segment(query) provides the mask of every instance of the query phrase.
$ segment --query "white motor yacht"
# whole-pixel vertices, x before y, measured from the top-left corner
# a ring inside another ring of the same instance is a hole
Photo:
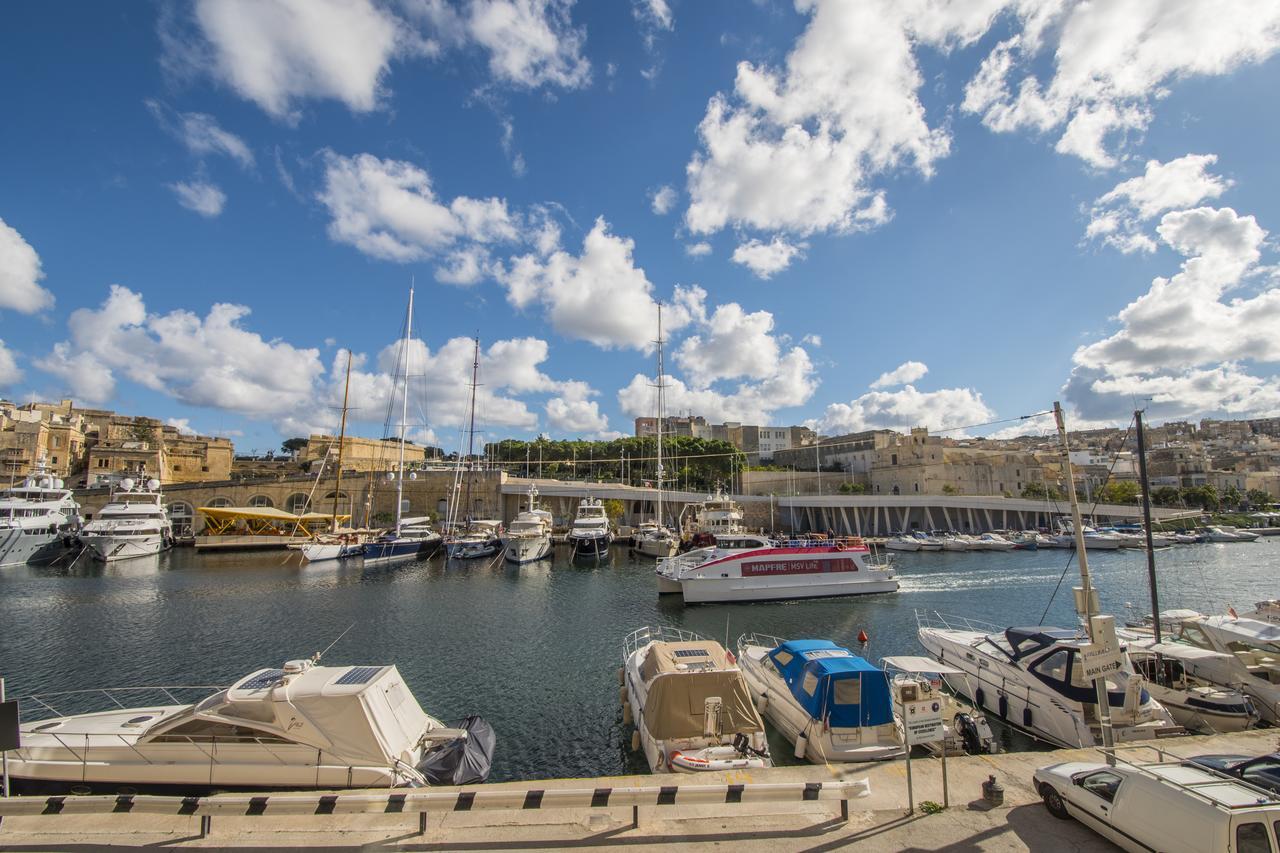
[[[904,754],[902,735],[895,717],[888,675],[884,671],[829,640],[785,640],[767,635],[747,634],[737,639],[737,658],[757,708],[784,737],[795,745],[794,755],[814,763],[875,761],[897,758]]]
[[[53,476],[40,466],[19,485],[0,492],[0,568],[25,564],[47,562],[66,552],[75,531],[80,525],[79,507],[71,491],[66,488],[62,480]]]
[[[759,534],[717,534],[714,546],[698,549],[659,561],[656,571],[659,593],[681,593],[686,603],[781,600],[892,592],[899,588],[899,582],[887,558],[875,559],[862,539],[807,539],[774,541]]]
[[[944,749],[947,755],[992,754],[999,752],[999,743],[982,712],[943,688],[943,676],[965,679],[964,671],[922,656],[894,656],[882,659],[882,664],[889,675],[895,706],[895,713],[900,727],[907,702],[934,700],[941,705],[944,735],[943,741],[921,744],[927,752],[938,756]]]
[[[962,552],[971,550],[970,543],[965,539],[957,535],[948,535],[942,538],[943,550],[947,551]]]
[[[922,548],[922,543],[913,537],[904,535],[898,535],[887,539],[884,543],[884,548],[895,551],[912,552],[920,551]]]
[[[1104,534],[1091,527],[1086,526],[1083,530],[1083,534],[1086,550],[1116,550],[1122,547],[1121,539]],[[1068,528],[1054,537],[1061,547],[1072,549],[1076,548],[1076,540],[1073,532]]]
[[[519,513],[506,530],[504,545],[505,560],[519,564],[536,561],[548,556],[552,549],[552,537],[553,517],[552,513],[538,506],[536,501],[537,491],[535,486],[531,484],[529,492],[529,505],[527,510]]]
[[[171,547],[173,541],[172,526],[163,506],[159,480],[153,479],[137,484],[132,478],[124,478],[98,515],[84,525],[79,535],[80,542],[91,550],[94,559],[108,562],[157,554]]]
[[[476,519],[470,521],[463,533],[446,541],[447,556],[451,559],[473,559],[493,556],[503,548],[502,537],[502,521],[485,519]]]
[[[430,765],[436,747],[460,740],[483,755],[484,774],[493,750],[493,731],[481,720],[452,730],[424,712],[395,666],[318,666],[310,660],[293,660],[278,668],[260,669],[190,705],[176,702],[174,692],[185,688],[138,688],[103,692],[114,705],[110,710],[35,720],[21,725],[21,748],[7,754],[9,775],[33,788],[62,785],[154,787],[201,790],[216,788],[291,789],[369,788],[427,784],[434,772]],[[47,694],[24,701],[23,709],[39,707],[56,714],[55,705],[85,697],[85,690],[69,694]],[[129,694],[165,697],[159,704],[127,708]],[[461,781],[446,774],[445,783]]]
[[[1258,534],[1227,525],[1209,526],[1206,531],[1208,541],[1217,543],[1234,542],[1255,541],[1260,538]]]
[[[572,526],[568,534],[567,541],[572,549],[574,557],[583,557],[604,558],[608,556],[613,537],[605,508],[598,499],[588,497],[579,504]]]
[[[1280,725],[1280,626],[1254,619],[1225,616],[1207,616],[1191,610],[1167,610],[1161,612],[1161,624],[1173,642],[1209,651],[1232,656],[1242,666],[1229,669],[1220,665],[1211,680],[1220,685],[1238,685],[1252,700],[1263,720],[1273,725]],[[1208,664],[1201,664],[1195,674],[1207,669]]]
[[[687,530],[696,545],[701,546],[712,542],[715,536],[745,532],[743,511],[740,505],[718,488],[715,493],[694,507],[695,513],[693,523]]]
[[[939,551],[943,550],[944,546],[942,539],[931,535],[921,531],[915,531],[911,537],[920,544],[920,550],[925,551]]]
[[[953,691],[971,700],[976,707],[1037,738],[1064,748],[1085,748],[1101,743],[1095,688],[1083,678],[1079,657],[1088,640],[1080,631],[1043,626],[1002,629],[960,618],[917,612],[919,642],[934,659],[964,671],[965,680],[947,679]],[[1184,733],[1164,708],[1150,696],[1142,679],[1126,660],[1122,668],[1105,678],[1115,742],[1125,742]]]
[[[697,772],[752,769],[772,766],[763,725],[742,672],[721,645],[693,633],[668,627],[650,627],[632,632],[624,641],[623,684],[624,722],[635,722],[632,750],[642,750],[653,772]]]
[[[1135,670],[1145,678],[1148,691],[1170,714],[1176,722],[1190,730],[1208,734],[1241,731],[1254,726],[1260,718],[1260,713],[1241,687],[1250,678],[1243,664],[1232,655],[1207,650],[1176,642],[1156,644],[1151,638],[1128,639],[1129,655]]]
[[[1015,543],[1011,542],[998,534],[992,533],[985,533],[977,538],[984,550],[999,551],[1010,551],[1015,549]]]
[[[669,529],[660,525],[655,521],[649,520],[640,523],[635,533],[633,549],[638,553],[647,556],[661,558],[673,556],[678,550],[680,543],[679,538]]]

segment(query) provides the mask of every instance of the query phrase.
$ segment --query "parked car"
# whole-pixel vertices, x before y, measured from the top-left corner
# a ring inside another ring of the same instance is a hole
[[[1191,757],[1188,762],[1244,781],[1251,784],[1280,794],[1280,752],[1254,757],[1239,755],[1208,755]]]
[[[1037,769],[1033,783],[1051,814],[1062,819],[1076,819],[1121,848],[1136,853],[1157,850],[1166,853],[1275,853],[1280,849],[1274,824],[1280,820],[1280,799],[1241,781],[1228,779],[1208,769],[1180,761],[1141,765],[1124,762],[1114,765],[1079,762],[1056,764]]]

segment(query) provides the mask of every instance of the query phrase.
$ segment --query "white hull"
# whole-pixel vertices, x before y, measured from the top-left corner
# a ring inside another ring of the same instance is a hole
[[[727,578],[723,579],[687,580],[681,583],[684,600],[689,603],[746,602],[833,597],[894,592],[898,590],[899,584],[896,579],[860,579],[849,581],[839,579],[819,578],[798,582],[782,578],[752,579]]]
[[[1211,708],[1190,704],[1188,700],[1192,698],[1187,690],[1163,687],[1148,682],[1147,688],[1150,693],[1169,713],[1175,722],[1191,731],[1211,733],[1226,733],[1243,731],[1253,726],[1258,718],[1240,713],[1220,713]]]
[[[962,540],[951,538],[943,540],[943,550],[961,552],[971,550],[970,545]]]
[[[52,559],[64,550],[64,536],[60,533],[50,533],[46,530],[29,530],[18,528],[11,528],[4,531],[0,543],[0,568],[4,568]]]
[[[540,560],[549,556],[552,550],[552,543],[550,535],[531,538],[509,539],[505,546],[504,552],[506,561],[520,564]]]
[[[94,559],[105,562],[111,562],[155,555],[167,549],[169,545],[167,538],[160,534],[124,537],[88,534],[81,533],[80,541],[91,550]]]
[[[678,549],[679,543],[673,539],[661,539],[645,537],[635,540],[634,550],[641,555],[658,558],[670,557],[675,554]]]
[[[363,548],[359,545],[343,543],[310,543],[297,548],[307,562],[318,562],[336,560],[358,555],[362,552]]]
[[[884,547],[889,550],[908,552],[913,552],[921,550],[921,543],[913,540],[899,539],[890,539],[885,542]]]

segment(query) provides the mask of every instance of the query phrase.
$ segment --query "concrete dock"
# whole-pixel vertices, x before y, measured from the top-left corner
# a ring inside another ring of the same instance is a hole
[[[947,759],[951,807],[933,815],[920,811],[921,802],[943,803],[940,762],[934,758],[912,760],[916,812],[907,815],[907,770],[903,761],[872,765],[813,765],[703,776],[642,776],[501,783],[483,789],[580,788],[780,782],[824,782],[867,778],[871,796],[849,801],[849,822],[840,820],[840,803],[832,801],[653,807],[639,808],[637,828],[630,808],[616,808],[450,812],[429,815],[425,836],[418,833],[418,815],[216,816],[207,837],[199,838],[200,818],[126,814],[8,817],[0,828],[0,851],[107,850],[147,846],[246,850],[275,848],[433,850],[558,849],[592,850],[619,847],[641,850],[672,844],[764,851],[824,851],[855,845],[867,851],[940,850],[973,851],[1099,851],[1116,849],[1077,823],[1051,818],[1030,785],[1033,771],[1043,765],[1065,761],[1101,761],[1094,750],[1057,750]],[[1179,757],[1213,753],[1261,754],[1280,748],[1280,730],[1259,730],[1244,733],[1163,740],[1158,745]],[[993,775],[1005,786],[1004,806],[989,808],[981,797],[981,783]]]

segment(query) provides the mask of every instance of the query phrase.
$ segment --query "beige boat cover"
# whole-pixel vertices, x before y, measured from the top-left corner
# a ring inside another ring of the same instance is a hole
[[[650,645],[641,669],[641,676],[647,683],[657,674],[669,672],[686,672],[692,669],[726,669],[730,667],[725,649],[718,643],[706,640],[691,642],[654,642]]]
[[[720,728],[722,734],[749,734],[763,731],[763,724],[753,704],[748,687],[740,671],[731,667],[724,648],[714,641],[672,643],[656,642],[651,645],[641,668],[641,676],[649,685],[643,716],[645,727],[653,738],[660,740],[704,737],[706,701],[710,696],[721,699]]]

